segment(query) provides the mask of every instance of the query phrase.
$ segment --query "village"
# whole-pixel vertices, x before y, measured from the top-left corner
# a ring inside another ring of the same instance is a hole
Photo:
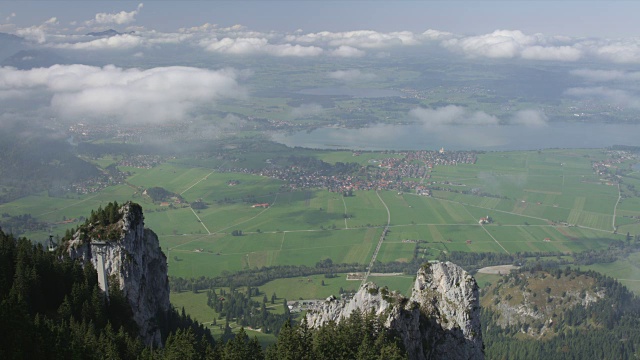
[[[441,149],[437,151],[415,151],[391,153],[389,155],[401,155],[401,157],[393,156],[371,162],[365,166],[358,165],[353,171],[345,172],[340,172],[328,167],[319,169],[302,166],[279,166],[278,161],[270,159],[264,169],[231,168],[223,169],[224,172],[252,174],[274,178],[288,182],[285,186],[291,189],[323,188],[329,191],[342,193],[359,190],[381,190],[414,191],[422,195],[431,195],[427,186],[431,184],[430,180],[430,173],[435,165],[448,166],[454,166],[460,164],[475,164],[477,152],[468,151],[455,151],[451,152]],[[357,152],[353,156],[359,156]]]

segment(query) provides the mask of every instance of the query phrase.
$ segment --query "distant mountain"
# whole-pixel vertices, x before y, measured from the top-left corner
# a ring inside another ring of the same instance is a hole
[[[1,65],[14,67],[23,70],[42,67],[49,67],[56,64],[72,64],[72,61],[53,52],[48,50],[28,49],[30,50],[22,50],[10,56],[2,61]]]
[[[0,32],[0,43],[11,42],[21,43],[24,39],[18,36],[12,34],[4,33]]]
[[[26,48],[26,45],[24,39],[15,35],[6,33],[0,33],[0,59],[3,59],[17,52]]]
[[[104,31],[98,32],[91,32],[86,34],[87,36],[102,37],[110,37],[118,35],[122,35],[126,33],[121,33],[113,29],[109,29]]]

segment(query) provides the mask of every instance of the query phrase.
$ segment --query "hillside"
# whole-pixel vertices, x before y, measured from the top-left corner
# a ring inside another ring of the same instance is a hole
[[[501,358],[507,354],[514,359],[543,358],[590,358],[615,359],[632,357],[640,348],[640,299],[615,280],[592,271],[582,272],[567,268],[548,270],[516,270],[481,291],[483,334],[488,358]]]

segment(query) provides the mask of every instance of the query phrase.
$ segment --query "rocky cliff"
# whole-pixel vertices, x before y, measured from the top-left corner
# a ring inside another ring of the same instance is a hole
[[[149,229],[145,229],[142,210],[139,205],[128,202],[118,209],[117,221],[112,224],[105,222],[90,223],[76,232],[73,239],[67,243],[67,251],[72,258],[90,261],[97,270],[100,276],[99,252],[102,253],[105,274],[108,278],[118,280],[110,282],[109,287],[119,286],[132,308],[134,321],[138,324],[141,338],[148,345],[161,346],[161,334],[157,322],[159,314],[167,312],[170,308],[166,257],[160,248],[157,235]],[[96,242],[104,243],[98,246]]]
[[[402,338],[410,359],[422,360],[429,359],[484,359],[484,355],[481,331],[478,286],[472,276],[458,266],[449,262],[441,263],[426,264],[418,271],[411,297],[407,298],[371,283],[365,284],[350,301],[329,299],[307,314],[307,320],[311,327],[318,327],[330,321],[338,322],[347,317],[356,310],[363,312],[373,312],[385,319],[385,326],[398,332]]]

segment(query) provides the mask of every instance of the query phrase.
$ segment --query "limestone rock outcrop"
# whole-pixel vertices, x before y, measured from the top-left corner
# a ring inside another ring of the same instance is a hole
[[[365,313],[373,312],[385,320],[385,326],[398,332],[411,359],[421,360],[432,359],[484,359],[484,354],[481,331],[478,287],[475,279],[460,267],[450,262],[427,263],[418,271],[411,297],[407,298],[371,283],[365,284],[349,301],[329,299],[307,314],[308,324],[312,327],[318,327],[330,321],[339,322],[356,310]]]
[[[139,328],[141,338],[147,345],[162,346],[160,330],[158,324],[159,317],[166,313],[170,309],[169,294],[169,286],[167,268],[167,260],[159,245],[158,237],[152,230],[144,228],[144,219],[141,206],[128,202],[119,209],[121,217],[117,223],[110,225],[110,230],[108,238],[100,239],[103,244],[99,246],[95,245],[96,239],[88,239],[86,230],[79,230],[67,245],[67,251],[71,257],[86,262],[90,261],[98,271],[100,280],[99,252],[102,253],[105,274],[108,278],[117,279],[117,284],[110,283],[108,287],[119,286],[130,305],[133,312],[133,318]]]

